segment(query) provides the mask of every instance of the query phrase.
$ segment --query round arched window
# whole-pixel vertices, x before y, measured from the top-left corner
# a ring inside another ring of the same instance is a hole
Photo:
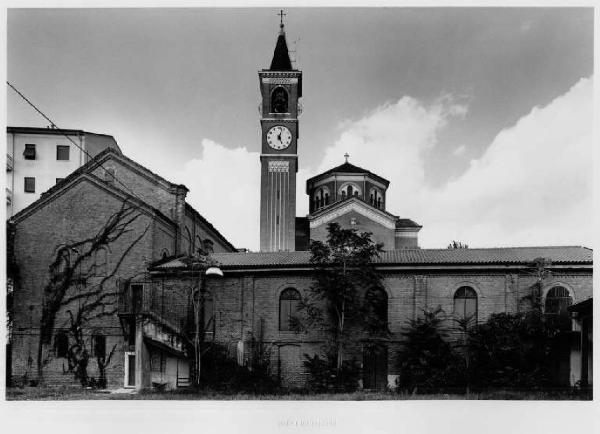
[[[468,286],[462,286],[456,290],[454,297],[454,315],[459,318],[468,320],[471,323],[477,323],[478,305],[477,294],[473,288]]]
[[[546,295],[544,306],[544,312],[548,321],[554,326],[563,330],[571,328],[571,321],[568,309],[572,304],[572,298],[568,290],[562,286],[555,286],[550,288]]]
[[[276,87],[278,88],[274,89],[271,95],[271,113],[288,113],[288,94],[285,88],[281,87]]]
[[[281,292],[279,303],[279,331],[289,331],[293,330],[293,321],[298,315],[299,304],[301,299],[300,293],[295,288],[288,288]]]

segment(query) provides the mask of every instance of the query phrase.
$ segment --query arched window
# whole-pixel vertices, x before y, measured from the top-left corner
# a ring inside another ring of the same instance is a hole
[[[287,288],[281,293],[279,303],[279,331],[292,331],[293,318],[297,318],[299,305],[301,298],[300,294],[295,288]]]
[[[554,326],[562,330],[567,330],[571,328],[571,321],[568,309],[572,304],[572,298],[566,288],[562,286],[554,286],[547,292],[544,307],[544,312],[548,321]]]
[[[381,209],[381,197],[378,197],[377,200],[377,208]]]
[[[461,319],[468,319],[469,323],[473,324],[477,322],[478,305],[477,294],[474,289],[468,286],[462,286],[455,292],[454,299],[454,315]]]
[[[353,196],[358,196],[356,197],[362,196],[362,193],[360,188],[355,184],[351,183],[347,183],[347,184],[342,185],[340,189],[338,190],[338,194],[341,195],[342,199],[349,198]]]
[[[315,211],[323,207],[328,204],[329,200],[329,189],[326,187],[322,187],[317,190],[314,197],[314,207],[313,211]]]
[[[387,329],[388,315],[388,300],[387,293],[381,288],[368,289],[365,295],[365,302],[367,316],[368,321],[375,330],[383,330]]]
[[[284,87],[278,87],[271,93],[271,113],[288,113],[288,94]]]

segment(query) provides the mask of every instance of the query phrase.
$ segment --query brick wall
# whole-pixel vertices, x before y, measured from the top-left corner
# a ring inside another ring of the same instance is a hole
[[[121,199],[109,193],[101,186],[85,178],[81,178],[71,186],[65,189],[52,200],[15,223],[15,256],[19,277],[16,282],[14,295],[15,299],[13,346],[13,378],[18,381],[24,377],[36,378],[37,354],[43,288],[49,281],[49,266],[59,245],[86,239],[97,232],[122,205]],[[109,246],[107,270],[112,271],[117,265],[117,261],[134,240],[148,228],[147,232],[125,257],[114,276],[105,282],[104,287],[107,291],[116,291],[116,279],[132,277],[144,272],[148,262],[159,254],[154,250],[161,244],[153,242],[154,227],[152,214],[141,213],[139,218],[130,225],[131,231]],[[107,353],[116,343],[117,347],[108,371],[109,384],[115,386],[123,383],[123,342],[121,326],[115,314],[87,324],[85,335],[97,332],[107,336]],[[67,360],[55,357],[53,345],[45,345],[43,358],[47,363],[44,369],[45,379],[50,383],[73,383],[73,376],[62,373]],[[76,305],[63,307],[57,314],[56,329],[68,327],[67,308],[75,311]],[[93,361],[88,371],[93,376],[97,375]],[[67,295],[73,295],[79,288],[72,288]],[[87,283],[98,282],[99,277]],[[108,299],[115,303],[116,297]]]
[[[283,385],[291,387],[305,385],[306,373],[303,365],[304,355],[323,354],[324,335],[320,332],[300,333],[279,330],[279,295],[285,288],[292,287],[304,295],[309,290],[312,280],[306,273],[287,273],[272,271],[268,275],[256,273],[229,273],[225,272],[225,277],[208,283],[215,298],[215,309],[217,313],[216,340],[234,349],[238,340],[248,341],[252,335],[258,336],[260,319],[264,319],[263,334],[265,348],[270,350],[272,374],[279,375]],[[384,284],[388,297],[388,320],[391,333],[388,344],[388,376],[398,375],[402,345],[402,332],[410,320],[421,314],[421,309],[441,306],[448,318],[446,325],[452,325],[454,294],[459,287],[467,285],[473,287],[478,295],[478,322],[484,322],[492,313],[517,311],[517,302],[525,293],[527,287],[534,283],[533,278],[512,273],[490,271],[486,272],[450,271],[449,272],[425,273],[405,272],[401,273],[385,272]],[[547,287],[557,284],[566,285],[572,292],[575,302],[592,296],[592,277],[590,271],[567,274],[556,272],[547,281]],[[366,336],[357,332],[356,344],[347,349],[347,355],[361,362]]]

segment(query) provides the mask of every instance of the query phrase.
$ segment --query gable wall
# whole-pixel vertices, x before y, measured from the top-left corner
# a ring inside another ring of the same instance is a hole
[[[128,193],[135,192],[135,196],[142,200],[150,206],[159,210],[172,220],[176,220],[175,210],[176,204],[176,195],[169,191],[167,187],[157,180],[151,180],[141,175],[119,161],[112,157],[106,160],[103,164],[92,171],[95,176],[102,180],[105,180],[105,170],[110,168],[115,170],[115,177],[119,180],[114,183],[115,187]],[[124,184],[129,188],[124,188]]]
[[[340,224],[343,229],[356,229],[360,232],[372,232],[372,240],[378,243],[383,243],[384,250],[391,250],[395,248],[394,229],[390,229],[353,210],[345,214],[332,220]],[[329,222],[310,229],[310,238],[316,240],[325,241],[328,235],[327,226]],[[351,224],[352,217],[356,220],[356,225]]]
[[[83,179],[27,217],[16,224],[15,245],[15,257],[20,278],[16,279],[14,297],[15,311],[13,341],[13,378],[35,377],[43,289],[50,279],[49,266],[59,245],[85,239],[98,232],[105,223],[121,206],[121,200],[87,180]],[[115,277],[108,280],[104,286],[109,291],[116,291],[116,277],[127,278],[145,271],[145,262],[153,257],[152,217],[142,214],[131,226],[132,231],[109,246],[108,271],[113,270],[122,254],[149,225],[148,231],[129,253],[121,264]],[[108,370],[109,384],[116,387],[123,384],[122,330],[116,314],[102,318],[99,322],[89,324],[89,328],[98,327],[107,338],[107,353],[115,343],[118,347]],[[73,374],[62,374],[67,359],[56,359],[50,344],[45,350],[44,357],[49,362],[45,368],[46,380],[51,383],[73,382]],[[64,307],[57,316],[56,329],[68,325],[66,310],[70,307]],[[90,374],[95,375],[93,363],[89,370]]]

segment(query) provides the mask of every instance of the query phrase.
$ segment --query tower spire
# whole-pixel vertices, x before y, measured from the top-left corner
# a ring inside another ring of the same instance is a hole
[[[276,14],[280,16],[280,30],[270,68],[268,68],[272,71],[291,71],[293,70],[286,41],[284,28],[283,17],[287,15],[281,9],[278,14]]]

